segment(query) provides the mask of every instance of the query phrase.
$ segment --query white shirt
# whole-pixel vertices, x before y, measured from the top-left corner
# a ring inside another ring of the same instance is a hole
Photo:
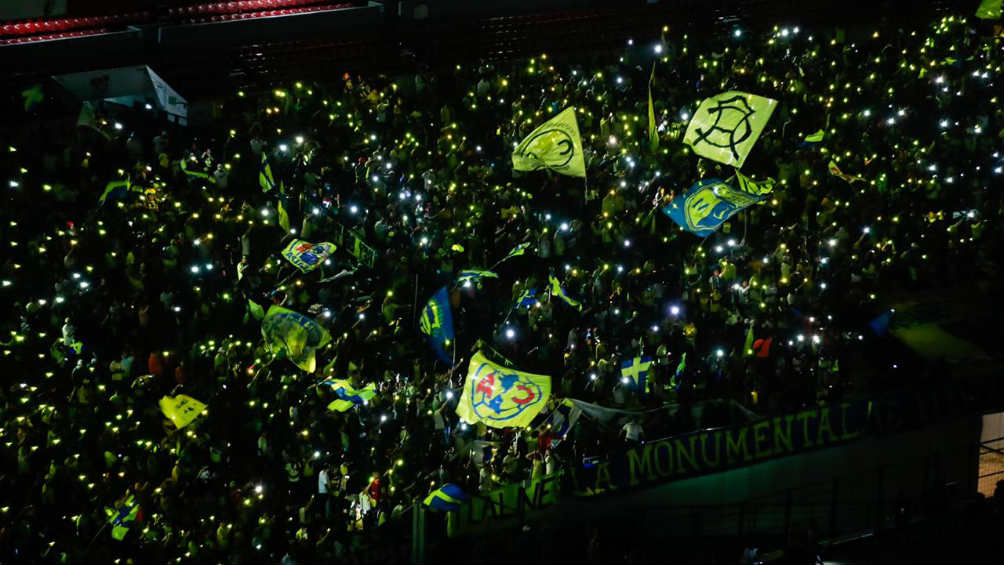
[[[627,439],[635,441],[640,441],[643,430],[642,426],[638,423],[632,421],[624,424],[623,429],[625,432]]]
[[[322,469],[318,475],[318,494],[327,494],[328,490],[329,478],[327,469]]]

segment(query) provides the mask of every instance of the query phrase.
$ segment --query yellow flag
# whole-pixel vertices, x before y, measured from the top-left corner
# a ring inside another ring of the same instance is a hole
[[[976,17],[982,19],[1002,19],[1002,0],[982,0],[981,3],[976,12]]]
[[[178,429],[185,427],[201,414],[206,407],[205,404],[191,397],[184,395],[178,395],[174,397],[165,396],[160,399],[159,405],[165,416],[173,422]]]
[[[658,132],[656,128],[656,122],[652,94],[652,83],[654,79],[655,62],[653,64],[652,70],[648,87],[648,129],[650,150],[654,153],[657,152],[659,145],[659,141]]]
[[[456,413],[464,420],[471,423],[480,421],[490,427],[499,428],[528,426],[533,419],[546,405],[550,395],[551,383],[549,376],[527,373],[492,363],[479,351],[471,359],[461,398]]]
[[[777,105],[776,100],[738,91],[728,91],[703,100],[690,122],[684,137],[684,143],[691,146],[696,154],[740,169],[757,140]]]
[[[274,305],[269,308],[262,322],[262,332],[270,351],[284,350],[289,360],[308,373],[313,373],[316,368],[315,351],[328,343],[331,339],[328,331],[313,319],[288,309]]]
[[[755,181],[736,170],[736,186],[745,192],[756,195],[761,195],[769,193],[772,191],[776,182],[773,178],[769,178],[763,181]]]
[[[581,141],[574,108],[567,108],[531,132],[517,147],[512,153],[513,169],[521,171],[533,171],[546,168],[565,175],[585,178],[585,166]]]

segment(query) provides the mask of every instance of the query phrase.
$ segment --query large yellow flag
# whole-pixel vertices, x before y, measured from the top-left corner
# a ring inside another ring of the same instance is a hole
[[[262,322],[262,333],[270,350],[274,352],[284,350],[289,360],[308,373],[312,373],[316,368],[315,351],[328,343],[331,339],[328,331],[314,320],[294,311],[274,305],[269,308]]]
[[[654,107],[652,96],[652,83],[654,80],[655,63],[653,62],[652,70],[648,86],[648,130],[650,150],[654,153],[658,151],[659,141],[658,132],[656,127],[656,123]]]
[[[738,91],[728,91],[703,100],[690,122],[684,137],[684,143],[691,146],[696,154],[740,169],[757,140],[777,105],[776,100]]]
[[[531,132],[517,147],[512,153],[513,169],[521,171],[533,171],[546,168],[562,174],[583,178],[586,176],[582,145],[574,108],[567,108]]]
[[[471,359],[461,398],[456,413],[464,420],[471,423],[480,421],[490,427],[498,428],[527,426],[546,405],[550,395],[551,383],[549,376],[528,373],[504,367],[491,362],[479,351]]]
[[[982,0],[980,5],[977,10],[976,17],[982,19],[1002,19],[1002,0]]]
[[[173,422],[178,429],[185,427],[199,416],[207,406],[205,404],[191,397],[184,395],[178,395],[174,397],[165,396],[160,399],[159,405],[165,416]]]

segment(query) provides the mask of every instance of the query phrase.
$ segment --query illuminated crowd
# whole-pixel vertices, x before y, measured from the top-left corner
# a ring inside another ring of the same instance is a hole
[[[738,28],[700,38],[665,28],[661,37],[634,38],[619,52],[595,57],[587,66],[572,55],[457,67],[412,75],[355,74],[234,94],[213,104],[212,127],[186,128],[100,106],[92,120],[41,120],[3,141],[2,332],[0,562],[313,562],[342,559],[381,544],[401,543],[413,506],[446,481],[473,493],[557,471],[638,440],[733,423],[737,413],[773,414],[904,384],[868,322],[887,311],[896,293],[999,279],[1004,137],[1001,97],[1002,41],[985,23],[948,18],[912,29],[844,30],[780,26],[759,32]],[[731,89],[777,99],[778,106],[742,171],[778,180],[769,200],[739,213],[706,240],[681,229],[659,210],[700,178],[730,178],[731,168],[696,157],[680,139],[700,100]],[[551,376],[554,399],[573,398],[638,415],[610,425],[583,416],[564,438],[543,429],[492,429],[459,421],[454,410],[470,356],[478,350],[523,370]],[[587,179],[511,169],[511,149],[536,126],[567,107],[575,107],[586,156]],[[267,347],[250,303],[279,305],[316,318],[333,336],[310,375]],[[417,327],[420,307],[443,284],[451,291],[455,368],[439,360]],[[303,275],[279,254],[292,238],[341,243],[321,268]],[[377,385],[374,399],[344,412],[332,411],[325,377]],[[157,400],[179,393],[207,403],[206,413],[180,431],[163,417]],[[655,358],[645,391],[626,385],[620,361],[640,356]],[[109,518],[133,496],[140,514],[121,540],[111,538]],[[285,193],[290,229],[279,227],[278,189],[261,189],[262,153]],[[655,153],[648,144],[647,95],[650,73],[660,143]],[[887,376],[863,381],[846,367],[864,356]],[[548,294],[548,274],[584,305],[580,311]],[[491,268],[499,277],[458,284],[459,270]],[[749,330],[760,341],[755,354],[744,349]],[[519,244],[528,244],[526,254],[501,261]],[[101,193],[128,177],[130,190]],[[829,173],[831,161],[858,181]],[[354,253],[356,237],[375,254]],[[804,141],[822,129],[822,142]]]

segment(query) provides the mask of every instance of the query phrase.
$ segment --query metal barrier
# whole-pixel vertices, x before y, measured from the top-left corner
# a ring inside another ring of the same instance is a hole
[[[350,254],[354,256],[359,263],[372,268],[375,264],[377,254],[375,250],[363,241],[356,232],[344,226],[343,224],[336,222],[336,227],[332,240],[341,247],[347,247]]]
[[[978,478],[978,492],[989,498],[993,496],[997,482],[1004,480],[1004,436],[991,440],[981,442],[979,447]]]

